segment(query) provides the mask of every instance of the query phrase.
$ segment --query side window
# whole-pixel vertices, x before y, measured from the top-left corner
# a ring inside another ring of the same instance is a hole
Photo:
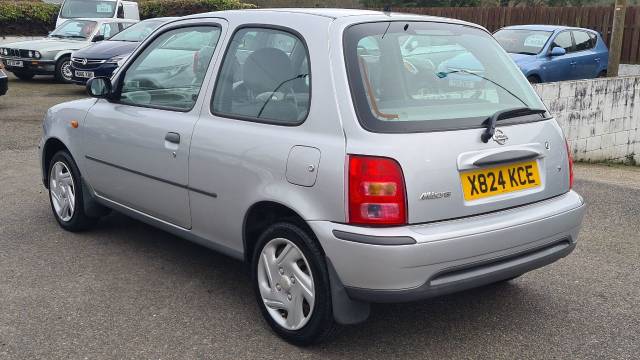
[[[116,34],[119,32],[118,25],[117,23],[104,23],[100,28],[100,29],[97,34],[98,35],[103,35],[105,39],[107,39]]]
[[[573,34],[576,46],[576,51],[579,51],[588,50],[594,47],[595,43],[592,40],[588,33],[583,31],[573,31]]]
[[[589,36],[591,40],[592,44],[592,48],[595,48],[597,44],[597,35],[593,33],[589,33]]]
[[[121,22],[119,23],[118,24],[118,32],[122,31],[127,28],[133,25],[134,23]]]
[[[295,125],[304,121],[309,111],[311,78],[309,62],[306,46],[297,36],[282,30],[255,28],[244,28],[237,31],[234,35],[224,59],[217,82],[211,105],[212,114],[246,120],[287,125]]]
[[[553,43],[551,47],[551,48],[556,47],[561,47],[565,49],[567,53],[572,52],[573,50],[573,45],[571,35],[569,31],[564,31],[559,34],[558,34]]]
[[[167,31],[158,37],[145,49],[136,58],[123,76],[122,87],[120,101],[125,104],[160,108],[183,111],[188,111],[192,109],[196,101],[209,64],[220,36],[220,28],[212,26],[195,26]]]

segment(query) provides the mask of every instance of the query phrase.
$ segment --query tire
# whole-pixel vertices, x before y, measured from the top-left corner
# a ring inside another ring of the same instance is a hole
[[[332,335],[336,327],[333,316],[329,277],[324,255],[318,243],[303,228],[291,223],[277,223],[272,225],[260,236],[252,257],[252,279],[257,302],[263,316],[274,332],[289,343],[302,346],[320,343]],[[301,316],[292,316],[294,310],[288,311],[286,307],[293,309],[300,309]],[[308,299],[309,293],[313,294],[312,305]],[[267,308],[266,301],[274,304]],[[303,290],[310,287],[311,292]],[[278,254],[283,259],[277,259]],[[283,260],[279,265],[277,260]]]
[[[528,76],[527,79],[528,80],[530,84],[536,84],[541,83],[541,79],[538,76],[534,75],[530,75],[532,76]]]
[[[97,222],[98,218],[90,217],[86,215],[84,207],[84,196],[80,173],[75,162],[71,156],[65,149],[56,153],[52,158],[48,166],[49,197],[52,211],[56,220],[63,229],[73,232],[85,230],[93,226]]]
[[[605,70],[601,71],[598,75],[597,78],[606,78],[607,76],[607,71],[603,71]]]
[[[57,62],[55,68],[55,72],[54,76],[56,81],[64,83],[71,83],[73,76],[71,66],[71,60],[70,56],[62,56]]]
[[[19,79],[25,81],[31,80],[35,76],[34,74],[30,72],[25,72],[17,71],[12,73]]]

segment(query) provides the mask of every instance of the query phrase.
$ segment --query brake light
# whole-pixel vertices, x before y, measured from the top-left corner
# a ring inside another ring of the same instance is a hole
[[[565,141],[567,153],[569,168],[569,186],[571,190],[573,188],[574,178],[573,160],[573,156],[568,142],[565,137]]]
[[[404,179],[401,167],[395,160],[389,158],[357,155],[349,155],[348,194],[349,217],[348,222],[354,224],[383,225],[399,225],[406,224],[407,218],[405,187]]]

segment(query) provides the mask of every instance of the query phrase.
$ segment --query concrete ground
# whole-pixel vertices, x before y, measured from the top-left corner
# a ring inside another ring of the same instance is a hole
[[[374,306],[370,320],[363,324],[344,328],[331,342],[304,350],[284,343],[271,332],[260,316],[243,264],[115,213],[109,216],[92,231],[75,235],[61,230],[55,222],[40,177],[35,146],[40,135],[42,115],[50,105],[84,96],[81,86],[54,84],[47,77],[25,83],[11,78],[9,95],[0,97],[0,277],[0,359],[113,359],[117,358],[164,359],[210,358],[225,359],[335,359],[374,358],[416,359],[471,358],[502,359],[598,358],[637,359],[640,347],[640,168],[576,165],[576,187],[589,204],[579,245],[570,257],[508,283],[416,303]]]

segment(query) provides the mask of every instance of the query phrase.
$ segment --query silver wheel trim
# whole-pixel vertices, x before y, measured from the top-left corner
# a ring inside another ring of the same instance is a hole
[[[261,297],[271,318],[279,325],[288,330],[298,330],[305,326],[313,314],[315,299],[315,291],[313,277],[308,261],[298,247],[292,241],[282,238],[276,238],[268,242],[264,247],[261,252],[257,268],[258,284]]]
[[[75,202],[76,198],[74,181],[69,169],[65,163],[58,161],[52,166],[49,178],[49,190],[51,201],[57,216],[63,221],[67,222],[73,217],[75,209]]]
[[[72,70],[71,67],[71,62],[69,61],[64,61],[61,66],[61,74],[63,78],[67,80],[71,80],[73,76]]]

